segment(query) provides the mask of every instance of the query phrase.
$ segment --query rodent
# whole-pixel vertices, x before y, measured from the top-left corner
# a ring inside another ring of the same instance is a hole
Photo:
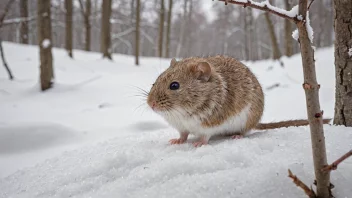
[[[186,142],[189,134],[197,135],[200,139],[193,143],[196,147],[208,144],[209,139],[215,135],[233,135],[233,138],[240,138],[252,129],[256,129],[261,130],[292,126],[300,126],[309,124],[307,120],[294,120],[263,124],[259,123],[262,117],[264,108],[264,96],[262,88],[256,77],[247,66],[234,58],[228,56],[216,55],[218,56],[200,57],[190,57],[178,61],[174,58],[172,59],[169,67],[162,73],[158,77],[148,93],[147,102],[150,107],[157,113],[161,115],[168,123],[179,131],[181,137],[168,141],[172,144],[181,144]],[[330,119],[324,119],[324,123],[328,123]]]

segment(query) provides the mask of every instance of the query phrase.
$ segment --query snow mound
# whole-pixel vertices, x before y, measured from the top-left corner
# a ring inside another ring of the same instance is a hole
[[[166,141],[176,135],[174,131],[166,129],[118,138],[107,141],[78,150],[67,152],[57,157],[50,159],[32,168],[18,172],[0,181],[1,197],[162,197],[301,197],[305,197],[303,192],[295,186],[287,176],[288,167],[305,182],[312,183],[314,179],[310,155],[311,151],[308,127],[300,127],[253,133],[247,138],[239,140],[231,140],[227,138],[217,138],[211,141],[211,145],[195,149],[190,143],[177,146],[168,146]],[[345,128],[325,126],[329,159],[334,159],[351,147],[352,133],[344,133]],[[332,173],[332,182],[336,187],[336,197],[347,196],[352,190],[348,187],[352,182],[352,160],[346,160],[338,169]]]

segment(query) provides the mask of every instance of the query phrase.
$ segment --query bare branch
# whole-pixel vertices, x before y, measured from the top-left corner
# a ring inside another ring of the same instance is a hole
[[[324,171],[329,171],[336,170],[338,165],[346,159],[351,156],[352,156],[352,150],[351,150],[345,154],[330,165],[328,165],[321,170]]]
[[[314,1],[315,0],[311,0],[307,9],[309,10],[311,6]]]
[[[282,9],[282,12],[278,11],[277,9],[273,9],[274,5],[273,7],[268,1],[259,3],[251,0],[247,0],[247,2],[232,0],[219,0],[217,1],[225,2],[226,5],[227,3],[241,5],[244,7],[251,7],[259,10],[266,11],[270,13],[274,14],[283,18],[296,22],[300,21],[299,20],[296,16],[292,17],[287,14],[283,13],[288,11]]]
[[[290,169],[288,169],[288,175],[289,173],[288,177],[290,177],[296,185],[302,189],[309,198],[316,198],[315,192],[311,189],[298,178],[297,176],[293,175]]]
[[[37,19],[36,16],[30,16],[32,17],[19,18],[7,19],[3,21],[2,26],[12,25],[14,24],[18,24],[26,22],[29,22],[33,21]]]
[[[82,15],[86,17],[86,12],[84,8],[83,1],[81,0],[79,0],[79,2],[81,10]]]
[[[7,14],[8,13],[13,2],[16,2],[13,0],[9,0],[7,3],[3,12],[1,16],[0,14],[0,28],[2,27],[3,23],[4,20]]]

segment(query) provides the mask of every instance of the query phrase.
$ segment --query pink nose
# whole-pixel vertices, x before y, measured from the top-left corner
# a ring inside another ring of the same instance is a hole
[[[156,102],[154,100],[151,104],[151,108],[154,109],[156,106]]]

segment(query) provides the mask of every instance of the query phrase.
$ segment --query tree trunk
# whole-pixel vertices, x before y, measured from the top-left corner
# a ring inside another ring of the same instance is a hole
[[[273,56],[272,58],[276,60],[279,59],[280,59],[281,55],[278,44],[277,39],[274,28],[274,26],[270,18],[270,16],[268,12],[266,12],[264,13],[268,28],[271,40],[272,46],[272,50]]]
[[[351,12],[352,8],[352,0],[334,0],[335,18],[334,24],[335,34],[335,65],[336,77],[335,110],[335,114],[333,123],[337,125],[343,125],[351,127],[352,125],[352,16]]]
[[[38,39],[38,43],[40,50],[40,72],[41,90],[43,91],[48,89],[52,87],[54,76],[53,66],[52,62],[53,60],[51,50],[52,46],[51,35],[51,10],[50,12],[51,5],[51,1],[45,0],[37,0],[37,17]]]
[[[2,40],[0,37],[0,52],[3,63],[6,70],[9,76],[9,79],[12,80],[14,79],[12,78],[14,78],[10,69],[8,66],[7,62],[6,61],[2,45]]]
[[[165,11],[164,0],[161,0],[160,14],[159,31],[159,43],[158,48],[159,52],[158,56],[161,57],[162,57],[163,47],[163,37],[164,21],[164,13]]]
[[[65,6],[66,12],[65,16],[66,22],[66,30],[65,28],[66,34],[66,41],[65,46],[69,56],[72,58],[73,57],[72,50],[72,44],[73,38],[72,40],[73,31],[72,24],[73,4],[72,0],[65,0]]]
[[[101,26],[102,24],[101,31],[101,51],[103,54],[103,58],[105,58],[105,57],[111,60],[112,59],[111,54],[111,50],[110,48],[111,44],[110,25],[111,8],[112,0],[103,0],[102,3],[102,21]]]
[[[170,56],[169,52],[170,50],[170,38],[171,24],[172,10],[173,4],[173,0],[169,0],[169,8],[168,12],[167,27],[166,44],[166,48],[165,57],[169,58]]]
[[[183,19],[181,23],[180,31],[179,35],[179,40],[177,44],[176,55],[176,57],[180,57],[181,47],[183,47],[183,43],[185,31],[186,24],[187,18],[187,6],[188,0],[184,0],[184,12]]]
[[[28,26],[28,22],[26,21],[22,21],[20,25],[20,43],[24,44],[28,44],[28,32],[29,34]],[[26,19],[28,18],[28,1],[26,0],[20,0],[20,14],[21,18]]]
[[[306,23],[305,22],[307,17],[307,0],[299,0],[299,15],[302,15],[303,21],[298,22],[297,25],[299,33],[299,38],[302,60],[303,69],[304,75],[304,82],[303,86],[305,91],[308,118],[310,126],[311,140],[315,173],[317,184],[317,198],[329,198],[330,196],[329,190],[330,182],[330,174],[321,170],[327,163],[325,140],[323,126],[323,114],[320,108],[319,95],[319,90],[320,86],[317,82],[316,75],[314,57],[314,51],[311,45],[311,42],[308,35]]]
[[[287,19],[286,18],[284,22],[285,36],[285,55],[289,57],[293,55],[293,44],[292,31],[291,22]],[[285,8],[286,10],[290,10],[290,5],[289,0],[284,0]]]
[[[139,65],[139,56],[140,40],[140,0],[137,0],[136,13],[136,23],[135,40],[135,64],[138,65]]]
[[[91,8],[91,0],[86,0],[86,7],[84,19],[85,27],[85,45],[85,49],[86,51],[90,51],[91,41],[91,26],[90,22]]]

